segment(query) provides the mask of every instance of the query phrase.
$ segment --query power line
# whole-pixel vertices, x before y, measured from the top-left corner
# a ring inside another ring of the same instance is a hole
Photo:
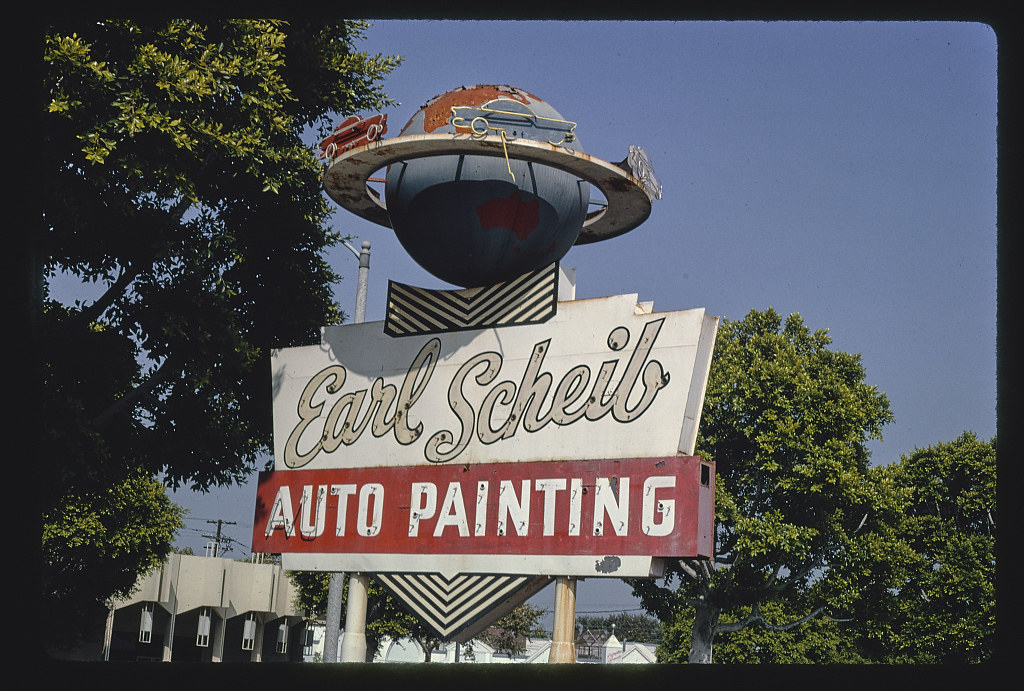
[[[222,519],[207,519],[206,523],[215,524],[217,525],[216,535],[203,534],[202,537],[215,540],[215,556],[221,555],[221,542],[241,544],[240,542],[230,537],[222,536],[222,527],[225,525],[236,525],[235,521],[226,521]],[[223,551],[230,551],[230,545]]]

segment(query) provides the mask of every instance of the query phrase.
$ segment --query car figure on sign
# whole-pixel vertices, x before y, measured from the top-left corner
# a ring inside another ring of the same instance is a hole
[[[330,136],[321,143],[321,158],[331,160],[337,157],[340,153],[370,142],[379,140],[381,136],[387,132],[387,114],[377,114],[364,119],[359,116],[351,116],[336,127]]]

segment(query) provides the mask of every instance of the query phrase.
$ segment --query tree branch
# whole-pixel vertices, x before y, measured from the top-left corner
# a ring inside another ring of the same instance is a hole
[[[98,320],[113,303],[116,298],[123,293],[125,289],[135,278],[138,274],[139,270],[133,267],[126,269],[122,268],[122,272],[115,281],[107,289],[100,298],[96,300],[90,305],[82,310],[83,317],[90,323]]]
[[[138,275],[144,262],[138,261],[133,263],[128,261],[128,268],[122,267],[122,272],[115,281],[107,289],[103,295],[82,311],[83,316],[90,322],[96,322],[113,303],[117,297],[123,293],[127,287]],[[183,197],[168,209],[169,215],[174,218],[174,223],[179,225],[187,210],[192,207],[192,202],[187,197]]]
[[[101,430],[117,416],[123,414],[129,414],[136,404],[150,396],[157,386],[166,380],[173,368],[169,357],[160,366],[144,383],[134,388],[118,399],[92,420],[92,425],[96,430]]]
[[[820,615],[824,612],[825,606],[822,605],[803,617],[794,621],[781,625],[774,625],[767,622],[758,614],[762,625],[767,629],[774,632],[778,632],[785,631],[803,624]]]
[[[758,621],[765,623],[756,604],[750,614],[743,619],[737,622],[724,622],[719,621],[715,628],[716,633],[724,632],[726,633],[739,631],[751,624]]]
[[[688,565],[684,559],[679,559],[678,561],[681,568],[685,574],[695,581],[700,581],[700,578],[696,571],[689,565]]]
[[[756,622],[760,624],[766,629],[773,632],[783,632],[801,625],[819,616],[823,615],[825,607],[824,605],[818,607],[803,617],[785,624],[778,625],[767,622],[760,611],[759,603],[755,603],[750,614],[742,620],[734,622],[719,623],[716,628],[716,632],[736,632]],[[824,615],[828,619],[835,621],[849,621],[844,619],[834,619]]]

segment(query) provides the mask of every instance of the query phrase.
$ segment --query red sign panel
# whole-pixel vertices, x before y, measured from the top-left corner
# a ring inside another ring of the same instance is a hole
[[[656,458],[481,464],[272,471],[259,473],[252,550],[265,553],[329,555],[335,567],[383,571],[403,570],[398,555],[459,555],[469,558],[466,567],[485,572],[487,561],[473,560],[473,555],[642,555],[658,557],[711,557],[715,474],[711,465],[692,455]],[[354,559],[353,567],[344,567],[348,554]]]

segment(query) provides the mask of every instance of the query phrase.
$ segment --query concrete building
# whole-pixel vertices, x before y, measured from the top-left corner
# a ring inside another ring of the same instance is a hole
[[[307,637],[307,624],[302,611],[295,608],[296,590],[279,564],[242,562],[221,558],[171,554],[164,565],[141,578],[131,598],[111,602],[102,647],[90,646],[74,656],[78,659],[183,661],[194,662],[242,662],[301,661]]]
[[[56,659],[93,661],[258,662],[316,662],[323,658],[324,624],[310,620],[294,605],[298,592],[280,564],[259,563],[259,555],[254,555],[255,561],[242,562],[224,558],[171,554],[163,566],[141,577],[131,597],[110,602],[105,629],[97,622],[97,637],[71,653],[54,651]],[[524,653],[514,656],[498,653],[482,641],[471,641],[472,652],[452,641],[431,652],[431,663],[518,664],[546,664],[552,641],[544,639],[527,639]],[[622,642],[605,632],[583,631],[576,636],[577,662],[595,664],[650,664],[655,662],[654,645]],[[374,663],[415,663],[424,661],[424,650],[412,639],[384,640],[374,659]],[[345,636],[342,630],[339,649]]]

